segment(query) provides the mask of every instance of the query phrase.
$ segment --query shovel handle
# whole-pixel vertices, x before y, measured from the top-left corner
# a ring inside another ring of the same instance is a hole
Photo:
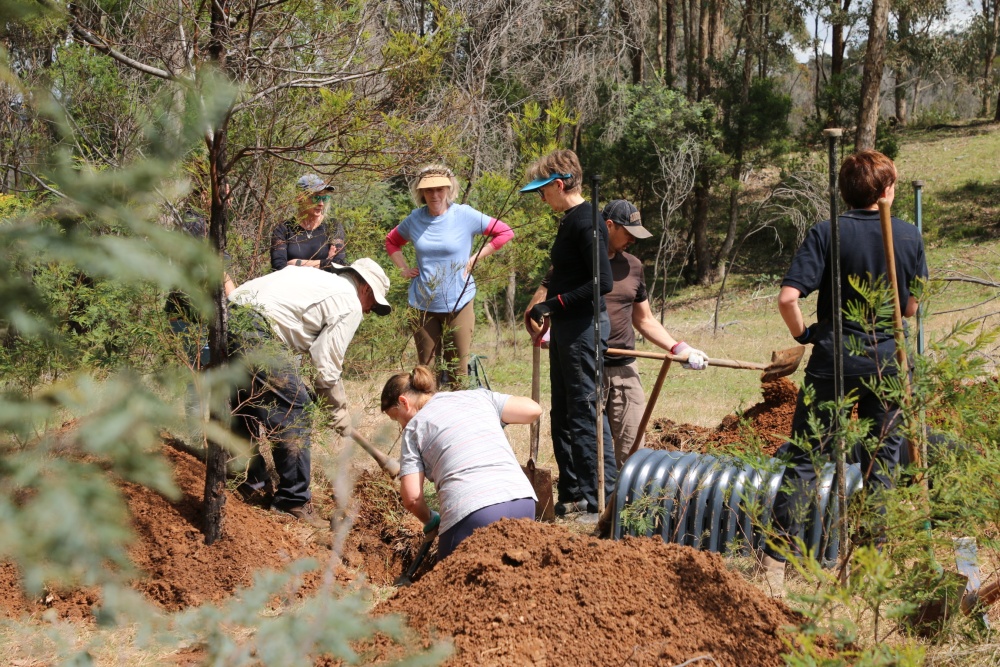
[[[678,356],[665,352],[651,352],[635,350],[629,350],[613,348],[608,348],[607,354],[612,355],[637,357],[662,360],[667,359],[677,362],[684,362]],[[762,371],[768,368],[766,364],[736,360],[709,358],[705,362],[710,366]]]
[[[540,399],[540,357],[541,353],[540,344],[534,344],[532,350],[532,367],[531,396],[532,400],[538,403]],[[530,460],[535,463],[538,457],[540,434],[541,416],[530,425]]]
[[[353,429],[349,429],[348,435],[364,450],[376,460],[384,472],[394,479],[399,475],[400,470],[400,466],[397,460],[388,456],[376,448],[362,436]]]

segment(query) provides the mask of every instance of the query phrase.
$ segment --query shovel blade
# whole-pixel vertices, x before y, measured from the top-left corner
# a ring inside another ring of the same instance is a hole
[[[555,521],[554,500],[552,489],[552,475],[550,470],[537,468],[533,459],[529,459],[526,466],[522,466],[522,470],[531,484],[537,499],[535,521],[551,522]]]
[[[798,368],[804,355],[805,349],[805,345],[801,345],[783,350],[773,351],[771,361],[767,366],[764,371],[761,378],[761,382],[767,382],[790,375],[795,372]]]

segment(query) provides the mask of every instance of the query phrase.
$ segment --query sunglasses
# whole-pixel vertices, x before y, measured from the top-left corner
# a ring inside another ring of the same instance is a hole
[[[325,194],[315,194],[311,196],[311,201],[316,204],[321,203],[327,203],[332,199],[331,195]]]

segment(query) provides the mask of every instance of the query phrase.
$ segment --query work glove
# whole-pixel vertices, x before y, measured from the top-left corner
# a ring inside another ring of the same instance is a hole
[[[803,345],[811,343],[816,329],[816,324],[814,324],[806,327],[803,333],[798,336],[794,337],[795,341]]]
[[[681,359],[684,363],[684,367],[696,370],[704,370],[707,366],[707,355],[703,352],[690,346],[685,341],[679,341],[671,349],[671,353]]]
[[[432,509],[430,518],[423,528],[425,536],[438,528],[440,523],[440,514]]]
[[[552,308],[545,302],[540,302],[532,307],[528,312],[528,317],[540,325],[543,323],[544,319],[550,316],[552,312]]]

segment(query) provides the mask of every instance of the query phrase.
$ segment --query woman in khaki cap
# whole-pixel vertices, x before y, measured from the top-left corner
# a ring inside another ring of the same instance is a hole
[[[477,262],[495,252],[513,237],[513,232],[507,224],[463,204],[454,203],[458,193],[457,179],[449,168],[441,164],[432,164],[421,168],[409,186],[417,207],[386,236],[386,251],[405,279],[411,279],[408,302],[414,312],[414,337],[420,365],[431,365],[443,355],[448,378],[454,387],[461,389],[468,371],[468,360],[475,320],[474,303],[476,288],[473,272]],[[413,243],[416,256],[416,268],[409,266],[401,248],[408,242]],[[489,237],[489,241],[473,254],[473,239],[480,234]]]

